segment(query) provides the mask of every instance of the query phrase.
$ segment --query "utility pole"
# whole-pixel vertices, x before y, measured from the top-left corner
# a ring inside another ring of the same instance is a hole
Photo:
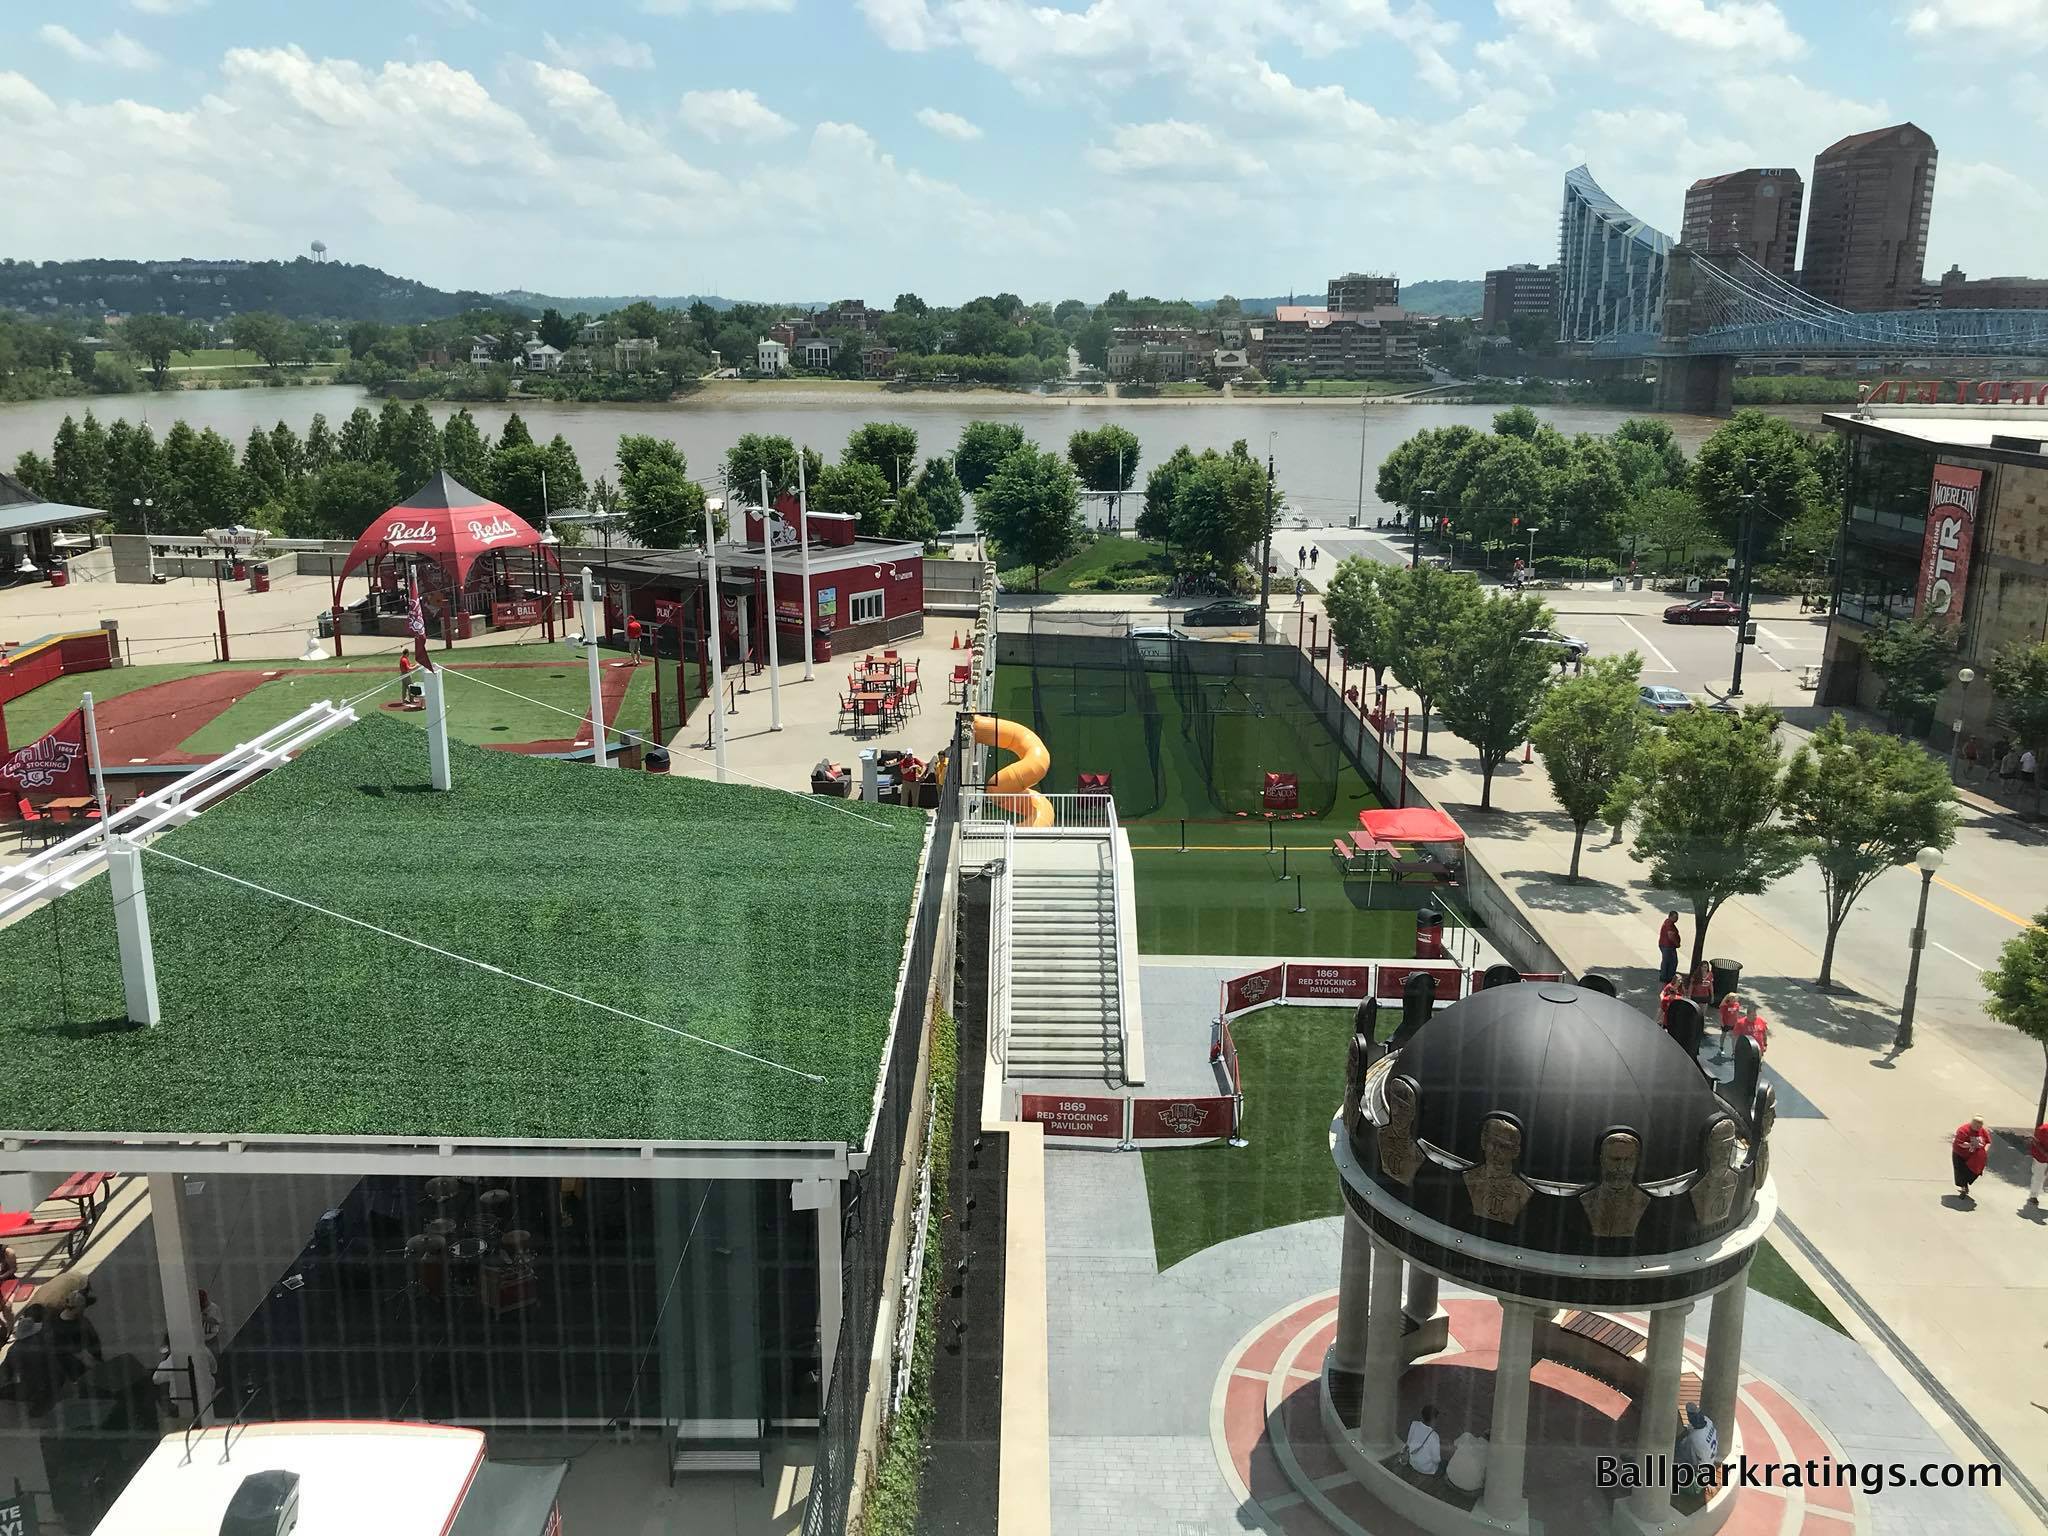
[[[1419,567],[1420,544],[1422,535],[1424,503],[1433,501],[1437,492],[1433,490],[1423,490],[1413,515],[1413,535],[1411,549],[1411,570]]]
[[[1739,612],[1731,683],[1726,697],[1733,698],[1741,697],[1744,654],[1749,629],[1751,602],[1751,551],[1754,492],[1746,492],[1741,495],[1742,508],[1739,520],[1737,577]]]
[[[1272,543],[1274,528],[1274,510],[1273,499],[1274,465],[1272,437],[1269,433],[1269,452],[1265,493],[1264,530],[1261,559],[1259,612],[1259,639],[1263,644],[1270,597],[1270,580],[1272,561]]]
[[[1361,398],[1361,412],[1357,504],[1352,526],[1362,528],[1367,446],[1366,413],[1370,396]]]

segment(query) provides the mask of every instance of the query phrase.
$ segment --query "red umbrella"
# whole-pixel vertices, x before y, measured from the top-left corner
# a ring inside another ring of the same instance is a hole
[[[550,563],[558,563],[552,549],[543,542],[542,535],[517,514],[467,488],[444,471],[439,471],[417,492],[376,519],[355,542],[340,573],[343,579],[363,564],[384,556],[432,559],[447,571],[452,584],[460,586],[478,557],[503,550],[533,547],[542,550]]]

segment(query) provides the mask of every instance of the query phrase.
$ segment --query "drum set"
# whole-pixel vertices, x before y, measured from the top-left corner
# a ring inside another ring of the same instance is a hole
[[[519,1225],[513,1191],[499,1186],[486,1187],[479,1176],[441,1176],[426,1180],[419,1205],[427,1215],[421,1231],[408,1238],[404,1249],[411,1285],[436,1300],[475,1298],[495,1316],[538,1304],[538,1275],[531,1233]]]

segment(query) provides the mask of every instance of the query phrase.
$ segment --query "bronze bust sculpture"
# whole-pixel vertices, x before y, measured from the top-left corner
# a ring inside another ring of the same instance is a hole
[[[1594,1236],[1616,1238],[1632,1236],[1651,1199],[1635,1182],[1641,1148],[1639,1138],[1627,1129],[1606,1133],[1600,1145],[1600,1182],[1579,1197]]]
[[[1712,1120],[1701,1134],[1701,1171],[1689,1194],[1696,1217],[1702,1225],[1714,1225],[1725,1221],[1731,1212],[1738,1184],[1735,1162],[1737,1131],[1733,1119],[1723,1114]]]
[[[1389,1114],[1388,1123],[1378,1131],[1379,1159],[1382,1174],[1402,1185],[1411,1184],[1424,1158],[1415,1136],[1415,1125],[1418,1107],[1416,1084],[1406,1076],[1394,1076],[1388,1084],[1386,1095]]]
[[[1533,1192],[1516,1170],[1522,1146],[1521,1130],[1514,1120],[1505,1115],[1490,1114],[1481,1123],[1480,1140],[1483,1161],[1464,1173],[1464,1183],[1475,1214],[1483,1220],[1509,1224],[1517,1223]]]

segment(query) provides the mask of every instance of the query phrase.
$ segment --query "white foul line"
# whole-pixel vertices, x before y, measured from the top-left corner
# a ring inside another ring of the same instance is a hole
[[[1619,622],[1661,663],[1661,670],[1676,674],[1677,670],[1659,648],[1652,643],[1626,618],[1619,618]]]

